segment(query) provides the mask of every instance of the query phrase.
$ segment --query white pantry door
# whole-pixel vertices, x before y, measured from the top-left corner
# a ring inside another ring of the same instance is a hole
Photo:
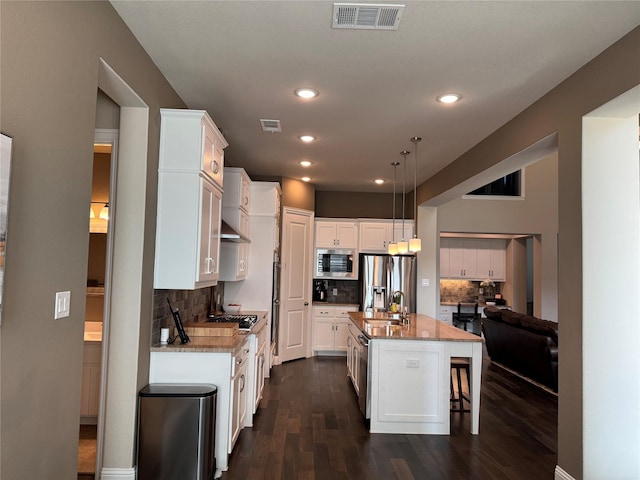
[[[305,357],[310,353],[309,347],[310,317],[311,308],[310,304],[311,280],[312,273],[311,268],[313,233],[313,212],[285,207],[283,211],[283,228],[281,274],[281,302],[278,355],[281,362],[292,360]]]

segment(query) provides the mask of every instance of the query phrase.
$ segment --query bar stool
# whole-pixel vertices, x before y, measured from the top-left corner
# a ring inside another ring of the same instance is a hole
[[[451,360],[450,392],[451,402],[451,411],[464,413],[470,411],[470,409],[464,409],[464,399],[470,404],[470,398],[464,394],[462,388],[461,371],[464,370],[467,378],[467,385],[470,393],[470,364],[468,359],[463,357],[452,357]],[[454,369],[456,373],[458,392],[456,397],[453,384],[453,373]],[[454,408],[454,404],[458,403],[458,408]]]

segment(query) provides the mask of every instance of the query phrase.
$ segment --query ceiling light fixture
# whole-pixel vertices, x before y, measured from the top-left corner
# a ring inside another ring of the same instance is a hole
[[[405,150],[400,153],[403,155],[403,184],[402,207],[402,240],[398,242],[398,254],[404,254],[408,253],[408,243],[405,239],[405,208],[406,186],[406,156],[411,152]]]
[[[398,252],[398,246],[395,240],[395,223],[396,201],[396,169],[400,162],[392,162],[391,164],[394,168],[393,198],[392,199],[392,241],[388,245],[387,249],[388,254],[392,255],[396,255]]]
[[[305,182],[309,182],[311,179],[310,177],[304,176],[306,177],[302,177],[301,180]]]
[[[312,142],[317,138],[311,135],[303,135],[298,137],[301,140],[306,143]]]
[[[415,154],[414,169],[414,188],[413,192],[414,202],[414,233],[413,238],[409,242],[409,251],[415,253],[421,251],[421,239],[417,237],[417,173],[418,151],[418,144],[421,140],[421,138],[416,136],[409,140],[414,143],[415,147],[414,154]]]
[[[459,94],[453,93],[447,93],[441,95],[437,97],[437,101],[441,103],[450,104],[458,102],[463,97]]]
[[[377,178],[379,179],[375,179],[374,182],[375,183],[378,185],[381,185],[385,183],[384,179]]]
[[[107,202],[101,202],[93,201],[92,200],[91,205],[95,204],[103,205],[99,213],[98,218],[105,220],[109,220],[109,203]],[[95,218],[95,214],[93,209],[90,205],[90,218]]]
[[[309,88],[299,88],[294,91],[295,95],[301,98],[308,99],[315,98],[319,93],[317,90]]]
[[[299,164],[303,167],[308,167],[312,165],[312,162],[307,160],[304,160],[299,162]]]

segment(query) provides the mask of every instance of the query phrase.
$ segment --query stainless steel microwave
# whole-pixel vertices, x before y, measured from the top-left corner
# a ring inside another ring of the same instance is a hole
[[[358,265],[358,257],[355,250],[345,249],[317,249],[316,254],[315,271],[314,278],[327,278],[350,279],[357,279]]]

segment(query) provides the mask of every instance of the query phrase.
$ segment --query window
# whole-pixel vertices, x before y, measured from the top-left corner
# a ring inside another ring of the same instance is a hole
[[[502,196],[506,196],[517,197],[521,196],[521,171],[519,170],[492,182],[467,194],[470,195],[479,195]]]

